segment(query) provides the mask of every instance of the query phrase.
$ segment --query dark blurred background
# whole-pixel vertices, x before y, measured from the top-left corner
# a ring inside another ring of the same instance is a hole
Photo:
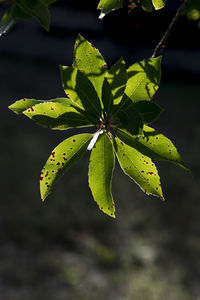
[[[40,202],[39,187],[39,174],[52,149],[61,141],[79,130],[53,131],[40,127],[24,117],[16,115],[7,108],[13,102],[24,97],[39,99],[48,99],[65,96],[61,84],[58,64],[71,65],[73,57],[73,47],[76,36],[79,32],[99,49],[109,66],[123,56],[127,65],[151,56],[154,49],[163,34],[180,3],[180,0],[168,0],[165,9],[149,14],[138,10],[128,14],[126,9],[113,12],[100,21],[98,17],[99,13],[96,9],[98,1],[61,1],[51,6],[51,28],[50,33],[45,32],[35,20],[18,22],[11,32],[0,37],[0,92],[1,106],[0,139],[1,143],[0,156],[1,175],[0,236],[0,300],[99,300],[103,298],[119,300],[161,300],[200,300],[200,172],[199,147],[200,123],[199,118],[200,102],[200,30],[195,22],[188,21],[185,15],[181,18],[168,41],[164,52],[162,82],[154,100],[166,110],[152,126],[174,141],[186,164],[192,171],[192,176],[176,166],[166,162],[156,162],[162,182],[166,202],[150,196],[146,196],[116,165],[113,182],[113,193],[116,204],[116,219],[112,219],[99,211],[90,193],[87,182],[88,153],[81,161],[68,171],[44,204]],[[0,13],[4,12],[4,6],[0,5]]]

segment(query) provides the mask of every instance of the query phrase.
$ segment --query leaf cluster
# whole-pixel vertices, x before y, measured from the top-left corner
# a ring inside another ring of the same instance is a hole
[[[8,32],[16,23],[18,19],[29,19],[33,17],[37,19],[42,27],[49,31],[50,23],[50,15],[48,6],[53,3],[57,1],[58,0],[12,0],[13,3],[3,16],[0,22],[0,36],[3,34]]]
[[[137,7],[141,8],[142,9],[147,12],[152,12],[153,8],[157,10],[158,10],[164,7],[166,2],[166,0],[129,0],[128,3],[128,7],[130,11],[131,10]],[[127,1],[125,0],[100,0],[100,1],[97,8],[102,11],[101,12],[99,18],[102,19],[105,15],[114,10],[119,9],[126,5],[127,5]]]
[[[40,180],[40,188],[42,201],[48,196],[58,179],[76,162],[82,157],[87,150],[91,150],[89,165],[89,185],[95,200],[102,211],[111,216],[115,217],[115,207],[111,191],[111,183],[116,157],[124,173],[134,180],[146,194],[151,194],[163,199],[163,195],[159,176],[155,165],[152,159],[161,159],[170,161],[186,169],[184,164],[176,148],[170,140],[152,128],[147,125],[157,119],[163,109],[151,101],[159,86],[161,74],[161,57],[147,59],[136,63],[127,68],[122,57],[109,70],[100,52],[88,41],[79,35],[76,40],[74,50],[74,60],[72,66],[60,66],[63,87],[67,97],[47,101],[43,100],[25,99],[17,101],[8,108],[17,113],[22,113],[40,125],[53,129],[64,130],[73,127],[84,127],[93,126],[97,127],[95,134],[85,133],[73,136],[60,143],[51,153],[41,173]]]

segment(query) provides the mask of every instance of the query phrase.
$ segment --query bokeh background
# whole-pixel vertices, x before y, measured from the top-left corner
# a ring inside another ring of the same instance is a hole
[[[163,114],[152,126],[174,141],[185,162],[192,171],[192,176],[176,166],[165,162],[156,162],[162,180],[165,202],[151,196],[147,196],[116,166],[113,181],[113,193],[116,204],[116,219],[112,219],[99,211],[89,191],[87,180],[89,153],[77,164],[66,173],[43,205],[40,200],[39,189],[39,174],[52,149],[64,139],[81,130],[53,131],[40,127],[24,117],[16,115],[7,108],[13,101],[26,97],[38,99],[48,99],[65,96],[61,84],[58,64],[71,65],[73,57],[73,47],[76,36],[79,32],[99,49],[109,66],[123,56],[127,65],[151,56],[154,48],[167,27],[181,1],[169,0],[164,10],[149,14],[138,11],[128,14],[126,9],[114,12],[101,21],[98,18],[97,1],[61,1],[51,6],[51,28],[50,33],[45,32],[36,21],[19,22],[11,32],[0,38],[0,98],[1,102],[0,117],[0,179],[1,185],[0,208],[0,300],[99,300],[105,297],[110,300],[200,300],[200,162],[199,158],[200,134],[200,31],[196,23],[188,20],[185,16],[181,18],[168,41],[164,52],[162,80],[154,101],[164,108]],[[0,11],[1,15],[5,8],[1,5]]]

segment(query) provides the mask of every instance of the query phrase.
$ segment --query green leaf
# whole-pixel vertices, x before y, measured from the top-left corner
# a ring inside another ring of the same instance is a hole
[[[154,6],[156,10],[158,10],[164,7],[165,6],[166,0],[152,0]]]
[[[107,79],[110,85],[112,92],[114,100],[114,104],[118,104],[120,102],[123,95],[126,87],[127,77],[127,72],[125,63],[122,57],[121,59],[111,67],[107,74]]]
[[[87,150],[87,146],[92,136],[91,134],[79,134],[81,135],[76,135],[69,138],[65,140],[56,147],[52,152],[44,167],[41,172],[40,181],[40,186],[41,198],[43,202],[48,195],[49,195],[53,187],[58,180],[68,168],[69,168],[76,162],[80,159]]]
[[[111,113],[111,112],[113,108],[113,97],[110,86],[106,78],[104,80],[102,91],[102,99],[104,110],[107,114]]]
[[[79,107],[84,109],[96,120],[94,124],[99,124],[99,119],[101,115],[101,106],[100,101],[96,92],[90,80],[80,71],[72,67],[62,66],[60,66],[62,79],[63,87],[67,96],[71,98],[77,105],[78,103]]]
[[[114,108],[114,116],[115,114],[119,116],[121,113],[125,111],[128,118],[128,116],[133,110],[134,114],[131,118],[130,121],[134,122],[137,121],[137,114],[142,121],[142,123],[147,124],[152,122],[157,119],[160,114],[162,110],[159,106],[152,102],[148,101],[140,101],[135,103],[134,104],[130,98],[124,97],[120,103],[119,104],[119,105]],[[138,134],[133,132],[132,132],[132,134]]]
[[[162,111],[161,107],[154,103],[149,101],[139,101],[134,104],[134,109],[138,112],[140,116],[143,121],[144,124],[147,124],[152,122],[156,120]]]
[[[76,88],[77,74],[79,71],[73,67],[65,66],[60,65],[59,67],[60,67],[62,83],[63,88],[68,98],[69,97],[75,103],[81,107],[79,108],[83,108],[84,110],[84,107],[77,93]]]
[[[15,102],[7,108],[11,109],[14,112],[18,114],[22,113],[26,110],[32,107],[37,104],[38,104],[44,101],[42,101],[31,99],[24,98],[24,99],[19,100]]]
[[[52,4],[58,1],[59,0],[41,0],[48,5]]]
[[[143,136],[140,137],[132,135],[127,131],[121,128],[115,128],[115,132],[116,134],[123,142],[136,149],[144,155],[148,156],[153,159],[157,159],[166,160],[174,163],[178,165],[188,171],[190,171],[188,169],[183,162],[183,161],[175,146],[173,144],[169,139],[152,128],[144,125],[143,130]]]
[[[119,110],[117,114],[117,117],[119,117],[119,119],[124,128],[128,130],[131,133],[135,135],[141,135],[143,131],[142,132],[143,126],[143,122],[139,114],[135,109],[133,104],[130,105],[124,109],[124,108]]]
[[[71,127],[80,127],[91,126],[91,124],[83,115],[79,114],[75,108],[66,105],[61,103],[51,102],[47,102],[45,103],[41,103],[32,107],[31,107],[25,111],[23,113],[31,119],[33,119],[37,124],[53,129],[65,130]]]
[[[159,86],[161,74],[161,57],[157,57],[155,58],[150,58],[134,64],[128,68],[128,78],[126,86],[125,93],[124,97],[129,97],[135,103],[139,101],[150,100],[153,96],[157,90]]]
[[[101,99],[102,87],[105,75],[107,70],[107,66],[102,56],[96,48],[89,42],[80,35],[78,35],[78,36],[75,43],[74,54],[74,58],[73,67],[78,69],[85,74],[92,83],[96,91],[99,98],[100,99]]]
[[[59,98],[48,100],[39,100],[31,99],[23,98],[25,99],[18,100],[8,107],[10,109],[14,112],[18,114],[22,113],[26,110],[40,103],[44,103],[51,102],[61,103],[67,105],[67,106],[71,106],[72,102],[70,99],[66,98]]]
[[[12,8],[6,11],[6,12],[3,16],[0,22],[0,36],[5,33],[6,33],[14,26],[16,22],[14,17],[13,16],[12,12]]]
[[[43,2],[44,1],[38,0],[14,0],[15,3],[27,14],[37,18],[41,25],[42,26],[48,31],[50,26],[50,16],[48,8],[48,5]]]
[[[115,10],[123,7],[123,1],[125,0],[101,0],[98,5],[97,9],[100,9],[101,11],[101,13],[99,17],[101,19],[108,13],[113,10]]]
[[[110,216],[115,217],[115,209],[113,200],[111,192],[111,183],[112,175],[114,167],[114,155],[112,143],[106,133],[103,133],[99,138],[92,150],[90,158],[89,171],[89,185],[93,195],[94,199],[97,203],[102,211]]]
[[[142,0],[141,3],[141,5],[142,9],[146,11],[147,12],[152,12],[152,4],[151,0]]]
[[[15,19],[28,19],[32,18],[32,15],[31,15],[27,13],[18,6],[15,4],[12,6],[12,14]]]
[[[125,174],[135,181],[145,193],[160,197],[160,198],[164,200],[161,187],[160,180],[157,170],[154,163],[152,163],[151,159],[128,145],[127,145],[118,138],[115,138],[113,144],[114,142],[115,151],[120,165]]]

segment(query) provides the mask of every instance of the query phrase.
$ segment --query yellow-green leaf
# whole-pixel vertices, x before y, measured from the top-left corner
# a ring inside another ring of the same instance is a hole
[[[46,103],[41,103],[32,107],[29,108],[22,113],[31,119],[32,119],[37,123],[42,126],[51,128],[52,129],[58,129],[63,130],[72,127],[80,127],[91,126],[91,123],[84,116],[77,112],[75,108],[68,106],[62,103],[50,102],[44,102]]]
[[[152,2],[156,10],[158,10],[164,7],[165,6],[166,0],[152,0]]]
[[[126,86],[125,93],[124,97],[129,97],[134,103],[140,101],[149,100],[153,97],[159,86],[161,75],[161,57],[155,57],[157,58],[152,58],[144,60],[134,64],[128,68],[127,73],[128,71],[128,78]]]
[[[87,146],[89,142],[93,135],[89,134],[79,134],[81,135],[76,135],[69,138],[65,140],[61,143],[52,151],[50,156],[41,172],[40,179],[40,188],[42,202],[49,195],[53,187],[58,180],[64,173],[68,169],[77,161],[78,161],[87,150]]]
[[[23,112],[31,107],[32,107],[42,102],[43,101],[38,100],[23,98],[25,99],[18,100],[8,107],[10,109],[17,114],[23,113]]]
[[[107,70],[107,66],[102,56],[98,50],[91,43],[85,39],[80,35],[78,35],[78,36],[75,43],[74,54],[74,58],[73,67],[78,69],[86,75],[87,77],[92,83],[98,95],[99,99],[101,99],[102,91],[102,87],[105,75]]]
[[[160,178],[155,165],[148,156],[144,155],[134,148],[131,147],[123,142],[119,138],[115,138],[113,142],[114,144],[116,154],[120,165],[125,174],[135,181],[145,193],[160,197],[163,200],[163,196],[160,182]]]
[[[127,130],[120,128],[116,128],[115,131],[116,135],[125,143],[132,147],[133,147],[143,154],[153,159],[157,159],[166,160],[174,163],[187,170],[188,172],[188,168],[185,165],[181,157],[173,143],[166,137],[152,128],[148,126],[144,126],[143,129],[143,136],[135,136],[130,134]]]
[[[93,195],[94,199],[97,203],[100,209],[105,213],[112,217],[115,217],[115,208],[111,191],[111,185],[112,175],[114,167],[114,156],[113,147],[111,142],[107,134],[103,133],[99,138],[92,150],[90,158],[89,169],[89,185]]]

